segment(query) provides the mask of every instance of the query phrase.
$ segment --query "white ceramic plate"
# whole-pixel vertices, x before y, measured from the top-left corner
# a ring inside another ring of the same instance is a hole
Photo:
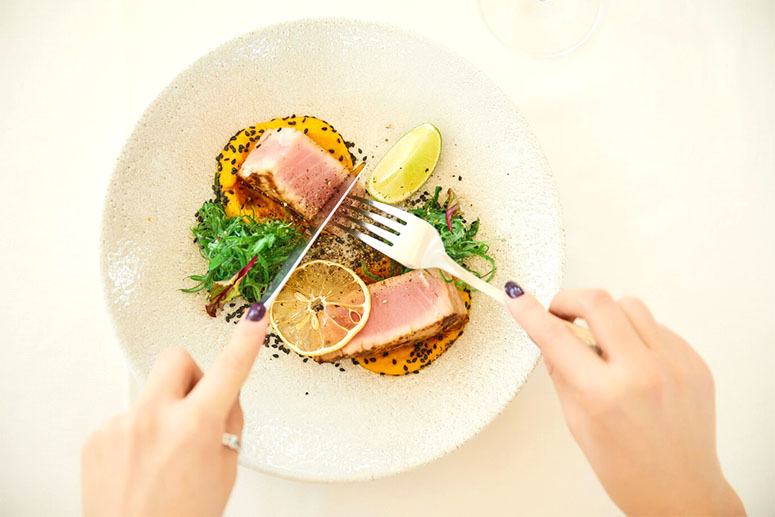
[[[203,309],[204,297],[180,292],[189,274],[203,271],[204,264],[189,236],[195,210],[210,196],[216,156],[227,139],[238,130],[261,120],[294,113],[319,115],[377,160],[403,132],[428,121],[440,127],[445,142],[440,161],[428,185],[453,186],[461,195],[467,213],[481,217],[481,236],[490,242],[499,266],[496,285],[512,277],[545,301],[557,290],[562,272],[562,235],[557,198],[546,162],[527,124],[500,90],[481,73],[449,51],[413,34],[381,25],[343,20],[307,20],[269,27],[231,41],[198,60],[168,86],[142,116],[118,160],[107,195],[102,241],[102,262],[107,302],[121,343],[136,375],[144,379],[162,348],[183,343],[205,369],[228,339],[231,328],[222,318],[210,319]],[[274,359],[271,348],[262,352],[242,393],[245,423],[241,464],[263,471],[298,479],[336,481],[367,479],[397,473],[430,461],[461,445],[491,421],[513,397],[536,363],[539,352],[496,303],[475,294],[470,323],[463,337],[431,367],[409,377],[380,377],[345,361],[346,372],[281,353]]]

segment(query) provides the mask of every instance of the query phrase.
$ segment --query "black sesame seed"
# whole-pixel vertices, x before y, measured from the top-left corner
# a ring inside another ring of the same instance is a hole
[[[397,360],[395,359],[393,359],[392,362],[393,365],[396,365],[397,364]]]
[[[303,133],[306,134],[308,133],[308,128],[304,128]]]

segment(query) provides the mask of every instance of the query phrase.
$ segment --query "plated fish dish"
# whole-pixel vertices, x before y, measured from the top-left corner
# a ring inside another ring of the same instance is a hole
[[[423,124],[408,132],[378,159],[343,137],[330,123],[315,117],[293,115],[256,124],[233,134],[216,158],[212,196],[196,212],[191,234],[205,261],[204,271],[190,276],[193,285],[183,291],[208,295],[203,309],[211,316],[223,318],[225,322],[236,322],[249,304],[259,299],[292,250],[309,236],[310,224],[344,183],[366,166],[366,184],[355,184],[352,194],[399,206],[431,224],[440,234],[448,256],[484,280],[491,280],[496,268],[487,243],[477,239],[480,221],[463,212],[454,190],[445,185],[430,186],[441,150],[441,132],[432,124]],[[472,289],[463,282],[437,269],[410,270],[329,224],[269,309],[273,330],[266,340],[277,352],[340,368],[344,360],[380,375],[416,374],[439,358],[463,332],[470,319]]]

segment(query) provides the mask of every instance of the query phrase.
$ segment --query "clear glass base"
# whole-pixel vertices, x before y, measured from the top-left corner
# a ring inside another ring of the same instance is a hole
[[[537,57],[553,57],[568,54],[585,43],[593,32],[602,15],[602,0],[478,0],[483,19],[495,36],[510,49]]]

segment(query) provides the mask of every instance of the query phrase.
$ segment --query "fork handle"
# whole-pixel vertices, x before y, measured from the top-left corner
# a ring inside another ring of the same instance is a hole
[[[458,278],[477,290],[486,294],[499,303],[505,305],[505,300],[503,291],[490,284],[467,270],[461,266],[444,253],[443,256],[438,258],[438,267],[447,273],[452,275]],[[602,353],[596,342],[595,338],[589,329],[568,321],[563,322],[575,336],[585,344],[591,347],[599,355]]]
[[[499,303],[505,304],[502,290],[499,289],[480,278],[461,266],[447,255],[444,252],[443,256],[439,257],[437,267],[450,274],[458,278],[475,289],[486,294]]]

